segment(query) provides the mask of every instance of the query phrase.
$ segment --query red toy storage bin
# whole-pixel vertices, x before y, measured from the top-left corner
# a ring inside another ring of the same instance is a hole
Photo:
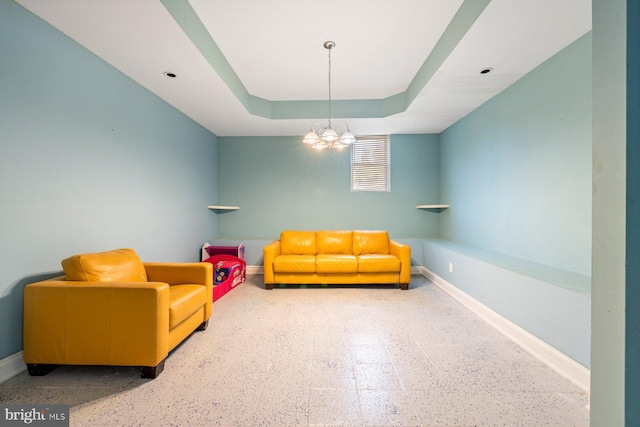
[[[232,255],[222,254],[212,256],[203,261],[211,263],[214,267],[213,292],[212,298],[214,302],[239,284],[245,281],[246,275],[246,261]]]

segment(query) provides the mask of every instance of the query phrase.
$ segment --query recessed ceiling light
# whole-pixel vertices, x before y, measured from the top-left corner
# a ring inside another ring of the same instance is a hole
[[[165,74],[164,75],[171,78],[175,78],[177,76],[176,74],[172,72],[167,71],[163,73]]]
[[[479,72],[482,74],[486,74],[491,72],[492,70],[493,72],[493,68],[489,67],[483,69]]]

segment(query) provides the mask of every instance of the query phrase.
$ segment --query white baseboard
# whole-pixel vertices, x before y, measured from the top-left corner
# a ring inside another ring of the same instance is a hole
[[[590,392],[590,370],[548,344],[499,314],[424,267],[419,266],[415,269],[432,282],[488,323],[498,331],[538,359],[588,393]]]
[[[7,380],[13,377],[23,371],[27,369],[26,365],[23,360],[23,352],[21,351],[19,352],[0,360],[0,384]]]
[[[253,266],[247,265],[246,268],[246,273],[249,274],[263,274],[264,270],[263,266]]]

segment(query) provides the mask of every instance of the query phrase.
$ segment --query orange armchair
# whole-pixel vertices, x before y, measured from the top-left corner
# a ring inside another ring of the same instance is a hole
[[[31,284],[24,288],[24,360],[31,375],[44,375],[59,365],[88,365],[141,366],[143,378],[155,378],[162,372],[167,354],[193,332],[206,329],[212,310],[212,290],[213,278],[212,265],[208,263],[142,263],[132,248],[106,252],[78,255],[65,259],[62,263],[65,276]]]

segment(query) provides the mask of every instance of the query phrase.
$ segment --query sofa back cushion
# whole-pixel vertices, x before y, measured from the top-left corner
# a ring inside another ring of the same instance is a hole
[[[281,233],[280,239],[281,249],[281,255],[316,255],[316,235],[315,231],[302,231],[286,230]]]
[[[353,255],[353,235],[352,231],[344,231],[341,230],[337,231],[317,231],[317,254],[344,254]]]
[[[67,280],[74,281],[119,282],[147,282],[147,276],[145,267],[133,249],[124,248],[105,252],[82,254],[72,256],[62,261],[62,266]]]
[[[353,254],[357,256],[359,255],[376,254],[390,254],[388,231],[366,231],[358,230],[353,232]]]

